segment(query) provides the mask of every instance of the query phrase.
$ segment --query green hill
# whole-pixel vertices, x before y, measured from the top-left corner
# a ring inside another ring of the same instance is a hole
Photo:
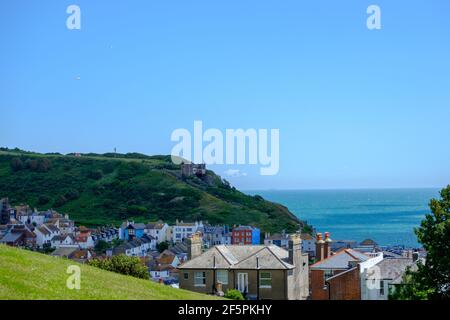
[[[176,219],[187,221],[201,220],[216,224],[251,224],[261,227],[262,231],[278,232],[284,229],[289,232],[297,230],[300,223],[307,231],[308,227],[301,222],[284,206],[269,202],[258,196],[249,196],[237,190],[210,170],[205,177],[181,177],[180,166],[172,164],[170,156],[148,156],[136,153],[128,154],[84,154],[80,156],[53,154],[41,154],[0,148],[0,196],[9,197],[12,204],[26,203],[41,210],[50,208],[69,214],[77,223],[91,226],[107,224],[117,224],[127,219],[143,222],[162,220],[173,224]]]
[[[0,300],[10,299],[15,300],[36,300],[49,300],[53,299],[64,300],[92,300],[96,299],[107,300],[200,300],[214,299],[214,297],[177,289],[154,283],[148,280],[143,280],[106,271],[89,266],[76,263],[70,260],[0,245]],[[81,279],[80,290],[71,290],[66,287],[66,280],[71,275],[66,272],[69,265],[81,266]]]

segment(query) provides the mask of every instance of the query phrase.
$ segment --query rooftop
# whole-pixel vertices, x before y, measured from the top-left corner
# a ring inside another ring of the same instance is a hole
[[[283,270],[292,269],[295,267],[287,262],[288,256],[288,251],[273,245],[269,246],[258,245],[252,246],[222,245],[211,248],[200,256],[189,261],[180,266],[179,269],[248,269],[262,269]]]
[[[328,258],[318,262],[314,264],[309,268],[312,270],[337,269],[343,270],[349,268],[349,262],[354,261],[363,262],[371,258],[368,255],[352,249],[344,249],[333,255]]]

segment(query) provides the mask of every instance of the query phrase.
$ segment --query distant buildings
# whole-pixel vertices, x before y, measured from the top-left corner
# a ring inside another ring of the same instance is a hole
[[[6,224],[9,222],[10,218],[10,208],[8,198],[4,198],[0,200],[0,224]]]
[[[186,239],[190,237],[200,229],[203,229],[203,225],[202,221],[198,222],[188,223],[184,223],[186,222],[176,220],[176,224],[172,227],[172,240],[174,243],[179,242],[181,242]]]
[[[237,226],[239,227],[234,227],[232,231],[232,244],[235,245],[255,245],[260,244],[261,239],[260,238],[260,229],[255,227],[249,226]]]
[[[182,176],[187,177],[196,176],[201,177],[205,175],[206,175],[206,165],[204,164],[182,163],[184,164],[181,164],[181,170]]]
[[[153,237],[156,241],[158,243],[169,241],[171,240],[171,236],[170,229],[169,225],[166,223],[160,222],[158,223],[152,223],[146,224],[144,231],[144,233],[148,235]]]
[[[268,233],[265,234],[264,245],[275,245],[285,249],[288,249],[289,235],[283,230],[281,234],[277,234],[271,235]],[[314,258],[316,249],[315,244],[315,239],[311,235],[302,233],[300,236],[302,241],[302,253],[308,253],[310,258]]]
[[[151,236],[145,234],[140,237],[135,237],[107,251],[109,256],[123,254],[129,256],[142,257],[146,257],[149,253],[151,251],[156,249],[156,240]]]
[[[123,240],[127,241],[131,240],[135,238],[140,238],[144,236],[146,227],[145,224],[141,223],[134,223],[134,221],[128,221],[128,220],[122,224],[120,228],[120,239]]]
[[[202,232],[202,237],[204,245],[208,248],[212,247],[216,245],[228,245],[232,244],[232,236],[228,226],[214,226],[204,225]]]

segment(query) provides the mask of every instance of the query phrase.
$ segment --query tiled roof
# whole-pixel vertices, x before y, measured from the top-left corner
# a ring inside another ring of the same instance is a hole
[[[200,256],[185,263],[178,268],[183,269],[210,269],[214,268],[219,269],[258,269],[270,269],[274,270],[278,269],[282,270],[291,269],[295,267],[287,262],[288,252],[285,250],[276,246],[266,246],[260,245],[250,246],[220,245],[212,248]]]
[[[339,269],[343,270],[349,268],[349,262],[354,261],[363,262],[371,258],[370,257],[358,251],[351,249],[344,249],[333,255],[328,258],[314,264],[309,268],[312,270],[335,269]]]

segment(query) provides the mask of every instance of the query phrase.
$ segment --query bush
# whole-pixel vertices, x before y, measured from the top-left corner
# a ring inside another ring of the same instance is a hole
[[[39,196],[38,200],[38,204],[40,205],[44,205],[50,202],[51,199],[49,199],[51,198],[45,195],[40,195],[42,196]]]
[[[19,158],[13,158],[10,163],[11,168],[13,172],[16,172],[22,170],[24,168],[24,164],[23,163]]]
[[[98,180],[102,178],[103,174],[101,170],[93,170],[88,173],[88,178],[95,180]]]
[[[67,203],[67,200],[65,196],[62,195],[60,196],[55,200],[54,205],[56,207],[60,207]]]
[[[127,214],[131,216],[137,216],[146,214],[148,210],[146,207],[136,205],[132,205],[128,207],[127,208]]]
[[[89,265],[105,270],[131,276],[142,279],[149,279],[149,274],[147,268],[143,265],[138,257],[129,257],[122,254],[111,258],[103,259],[94,259],[88,262]]]
[[[64,196],[67,200],[74,200],[78,199],[80,195],[79,196],[79,192],[75,189],[71,189],[67,191]]]
[[[225,298],[233,300],[245,300],[242,294],[239,290],[233,289],[229,289],[224,296]]]

